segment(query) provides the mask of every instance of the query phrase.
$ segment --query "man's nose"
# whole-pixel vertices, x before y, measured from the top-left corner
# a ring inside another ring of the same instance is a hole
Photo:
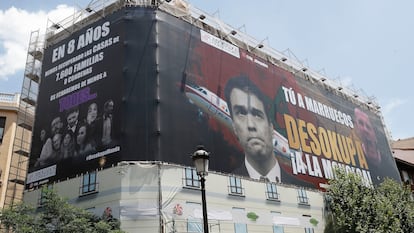
[[[254,116],[250,115],[252,114],[247,114],[247,126],[250,131],[255,131],[256,129],[256,123],[254,119]]]

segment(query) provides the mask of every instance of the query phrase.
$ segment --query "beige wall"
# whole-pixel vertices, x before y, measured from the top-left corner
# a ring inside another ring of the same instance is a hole
[[[207,206],[208,212],[226,212],[233,215],[233,220],[214,220],[213,225],[218,223],[222,232],[234,232],[234,222],[244,223],[247,224],[247,231],[250,232],[272,233],[273,217],[277,211],[281,216],[300,220],[300,226],[284,226],[284,233],[304,232],[304,227],[312,227],[309,223],[309,218],[302,215],[311,216],[319,221],[318,227],[313,227],[315,232],[323,232],[324,227],[323,216],[323,194],[315,190],[307,190],[307,196],[309,199],[309,205],[299,205],[297,197],[297,187],[278,184],[277,189],[280,195],[279,202],[267,200],[266,191],[266,183],[250,179],[240,178],[244,192],[244,196],[235,196],[229,194],[229,176],[210,172],[206,179],[206,193],[208,205]],[[201,195],[198,189],[192,190],[183,186],[184,173],[183,168],[171,168],[163,170],[162,180],[163,194],[163,202],[167,202],[164,197],[172,196],[172,190],[177,190],[169,206],[164,208],[165,215],[171,214],[174,205],[179,204],[183,207],[184,214],[180,216],[171,215],[171,219],[184,222],[181,231],[185,231],[186,226],[185,221],[191,215],[194,210],[190,208],[186,208],[186,203],[190,202],[201,203]],[[256,213],[259,217],[256,221],[252,221],[245,216],[250,212]],[[244,209],[242,216],[238,216],[232,208],[240,208]]]
[[[24,185],[13,182],[7,182],[11,179],[16,179],[23,181],[25,180],[28,162],[28,158],[19,154],[13,152],[21,149],[26,152],[30,151],[31,138],[32,132],[17,126],[17,122],[22,122],[28,119],[32,124],[33,120],[33,106],[30,108],[31,112],[26,111],[22,108],[19,109],[20,99],[19,94],[10,94],[0,93],[0,116],[6,117],[6,122],[3,140],[0,146],[0,168],[2,171],[0,193],[0,208],[3,208],[5,204],[22,200],[22,197],[24,189]],[[21,117],[25,115],[25,119]]]
[[[12,154],[13,142],[15,135],[16,130],[17,112],[9,110],[2,110],[2,104],[0,101],[0,116],[6,117],[6,122],[3,139],[2,143],[0,145],[0,168],[2,172],[1,177],[1,184],[2,184],[0,189],[1,193],[0,200],[0,208],[3,208],[6,193],[7,183]]]
[[[148,164],[128,162],[123,165],[97,171],[98,192],[83,197],[79,191],[82,184],[82,176],[53,184],[55,188],[61,196],[68,198],[71,203],[89,210],[99,216],[107,206],[112,208],[114,217],[121,219],[121,228],[127,232],[160,232],[160,220],[165,232],[172,232],[173,228],[177,232],[187,232],[187,220],[197,218],[196,212],[201,210],[201,195],[199,189],[185,187],[184,178],[185,178],[184,167],[180,166],[161,164]],[[248,232],[272,233],[273,217],[272,212],[278,212],[280,216],[296,219],[301,223],[297,226],[291,225],[284,226],[284,233],[304,233],[304,227],[312,226],[308,223],[310,218],[302,215],[307,215],[319,221],[318,227],[313,227],[315,233],[322,233],[324,228],[323,213],[323,194],[315,190],[306,190],[309,201],[309,206],[299,205],[297,199],[297,188],[292,186],[277,185],[280,196],[280,202],[267,200],[265,192],[266,188],[265,183],[247,179],[242,179],[242,185],[244,189],[244,196],[233,196],[228,194],[229,177],[223,174],[209,173],[206,184],[208,209],[209,214],[222,213],[226,216],[231,216],[232,219],[209,218],[211,232],[234,233],[234,223],[239,222],[247,224]],[[25,192],[24,198],[25,202],[36,205],[40,197],[40,190]],[[256,212],[260,217],[255,221],[250,221],[245,215],[249,212]],[[183,209],[183,215],[174,214],[174,207],[178,203]],[[233,207],[244,208],[242,214],[235,212]]]

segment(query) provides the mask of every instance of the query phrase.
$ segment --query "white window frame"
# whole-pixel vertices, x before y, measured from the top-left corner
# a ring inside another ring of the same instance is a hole
[[[244,196],[244,189],[242,185],[241,178],[234,176],[230,176],[229,179],[229,194],[234,195],[240,196]]]
[[[6,120],[7,118],[3,116],[0,116],[0,143],[1,145],[4,137],[5,132]]]
[[[97,175],[98,177],[98,172],[96,171],[90,171],[90,172],[83,174],[81,182],[80,193],[81,196],[90,194],[97,193],[98,191],[98,184],[97,179],[98,181]]]
[[[298,196],[298,203],[304,205],[309,205],[309,199],[307,195],[307,191],[303,188],[299,188],[298,190],[297,188]]]
[[[307,228],[309,227],[305,228],[305,233],[314,233],[314,228]]]
[[[273,182],[267,182],[266,185],[266,195],[268,200],[272,200],[279,201],[280,195],[278,192],[277,188],[277,184]]]
[[[53,190],[53,184],[47,184],[49,185],[45,185],[41,187],[40,192],[39,198],[38,201],[38,208],[40,208],[44,205],[45,197],[44,195],[46,190]]]
[[[187,167],[184,170],[184,186],[190,188],[200,188],[200,180],[195,168]]]

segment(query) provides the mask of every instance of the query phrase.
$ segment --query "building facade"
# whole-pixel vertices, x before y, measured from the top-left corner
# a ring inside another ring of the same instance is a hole
[[[396,141],[392,141],[391,144],[393,152],[394,157],[401,177],[402,182],[410,186],[412,191],[414,192],[414,138],[408,138],[406,139],[400,139]]]
[[[18,109],[19,99],[19,94],[9,94],[1,93],[0,96],[0,162],[1,178],[0,182],[1,186],[0,188],[1,192],[0,201],[0,208],[3,208],[5,200],[6,193],[9,176],[8,176],[10,168],[11,163],[11,159],[13,151],[13,142],[16,132],[16,126]]]
[[[368,185],[378,184],[385,176],[400,180],[388,143],[381,116],[377,107],[354,96],[281,53],[266,47],[260,42],[191,6],[184,1],[109,1],[108,5],[90,6],[70,19],[78,19],[70,24],[54,23],[48,26],[42,58],[41,80],[36,98],[36,113],[26,186],[25,202],[41,205],[41,187],[52,187],[72,202],[99,215],[109,207],[116,218],[120,219],[122,229],[128,232],[201,232],[200,182],[194,171],[189,153],[200,143],[211,151],[210,172],[207,179],[208,215],[210,232],[323,232],[324,222],[323,190],[335,167],[341,167],[362,177]],[[363,128],[370,124],[369,131]]]
[[[22,116],[21,101],[21,94],[10,94],[0,93],[0,171],[1,177],[0,182],[1,186],[0,189],[1,193],[0,200],[0,208],[10,205],[15,202],[19,202],[23,200],[24,180],[26,176],[28,161],[28,153],[23,153],[23,149],[29,151],[31,139],[31,132],[22,127],[21,114]],[[30,117],[33,122],[33,112]]]
[[[194,168],[161,163],[135,162],[120,162],[117,166],[107,169],[90,171],[72,179],[55,183],[49,186],[57,191],[59,195],[69,198],[70,203],[83,207],[100,217],[107,207],[111,208],[113,216],[121,221],[121,229],[130,232],[203,232],[200,187],[200,182]],[[313,232],[322,233],[324,228],[324,209],[323,192],[289,185],[259,181],[238,176],[210,172],[206,178],[206,189],[208,220],[210,232],[223,233],[263,232],[276,233]],[[41,188],[33,191],[25,193],[25,201],[41,208]]]

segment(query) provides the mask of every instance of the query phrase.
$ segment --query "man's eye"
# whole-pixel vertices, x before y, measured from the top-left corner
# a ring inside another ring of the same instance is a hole
[[[258,110],[253,110],[252,113],[252,115],[258,118],[263,119],[264,117],[264,113]]]
[[[235,113],[238,115],[247,115],[247,111],[245,109],[241,108],[237,108],[236,110],[235,108]]]
[[[247,115],[247,111],[243,110],[241,110],[237,113],[240,115]]]

